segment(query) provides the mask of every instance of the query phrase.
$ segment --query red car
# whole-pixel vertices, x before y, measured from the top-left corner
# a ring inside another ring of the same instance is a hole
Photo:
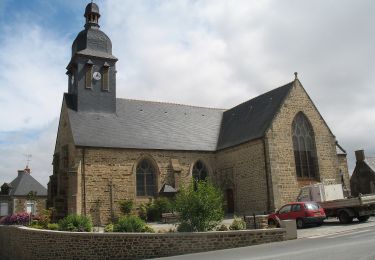
[[[280,226],[279,224],[280,220],[295,219],[296,221],[297,228],[303,228],[307,224],[314,224],[321,225],[326,217],[324,210],[321,206],[314,202],[292,202],[294,203],[289,203],[283,206],[278,210],[274,213],[268,216],[268,225]]]

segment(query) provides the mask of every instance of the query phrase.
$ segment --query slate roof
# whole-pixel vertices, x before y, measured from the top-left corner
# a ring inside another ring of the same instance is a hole
[[[366,157],[365,161],[369,167],[370,167],[373,172],[375,172],[375,157]]]
[[[65,94],[66,102],[69,108],[68,112],[74,140],[75,144],[79,146],[150,149],[215,151],[218,137],[223,110],[167,103],[122,99],[117,99],[117,114],[103,113],[81,112],[75,111],[72,106],[74,103],[71,95]]]
[[[214,151],[232,146],[264,136],[265,132],[268,128],[282,103],[293,86],[293,81],[241,104],[229,110],[199,107],[176,104],[146,101],[123,99],[117,99],[117,114],[85,112],[76,112],[74,97],[69,94],[65,94],[64,98],[68,108],[68,113],[75,145],[82,146],[114,148],[156,149],[171,150]]]
[[[29,174],[27,173],[19,173],[17,177],[10,183],[12,187],[10,191],[10,196],[24,196],[28,194],[31,191],[37,192],[37,196],[47,196],[47,189],[43,186]]]
[[[290,83],[263,94],[224,112],[217,149],[219,150],[225,148],[240,144],[247,141],[256,139],[264,136],[265,132],[272,122],[282,103],[286,97],[293,85],[293,82]]]

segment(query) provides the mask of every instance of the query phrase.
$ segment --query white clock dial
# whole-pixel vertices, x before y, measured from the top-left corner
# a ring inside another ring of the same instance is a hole
[[[98,80],[102,79],[101,78],[101,76],[100,72],[94,72],[93,75],[93,79]]]

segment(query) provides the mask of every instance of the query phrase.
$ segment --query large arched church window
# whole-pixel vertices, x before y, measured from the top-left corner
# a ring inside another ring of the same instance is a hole
[[[154,196],[156,192],[156,170],[152,163],[148,160],[144,159],[138,163],[136,170],[136,186],[137,196]]]
[[[297,177],[304,178],[315,178],[318,176],[318,172],[316,153],[315,139],[313,130],[311,125],[309,121],[305,115],[300,111],[295,117],[292,124],[292,131],[293,145]]]
[[[208,170],[206,166],[203,162],[199,160],[199,161],[196,162],[193,167],[192,174],[194,180],[206,180],[206,179],[208,175]]]

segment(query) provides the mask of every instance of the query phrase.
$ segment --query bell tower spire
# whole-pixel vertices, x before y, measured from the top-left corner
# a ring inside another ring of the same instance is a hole
[[[99,9],[98,5],[97,5],[91,1],[86,7],[84,16],[86,19],[85,29],[92,28],[98,28],[100,27],[98,22],[100,17]]]
[[[110,38],[101,30],[98,22],[100,17],[99,8],[97,4],[91,2],[86,6],[84,15],[85,19],[85,23],[84,30],[78,34],[72,45],[72,56],[69,64],[67,68],[67,75],[69,76],[68,91],[74,101],[73,105],[77,111],[83,111],[105,113],[116,113],[116,66],[117,58],[112,55],[112,44]]]

